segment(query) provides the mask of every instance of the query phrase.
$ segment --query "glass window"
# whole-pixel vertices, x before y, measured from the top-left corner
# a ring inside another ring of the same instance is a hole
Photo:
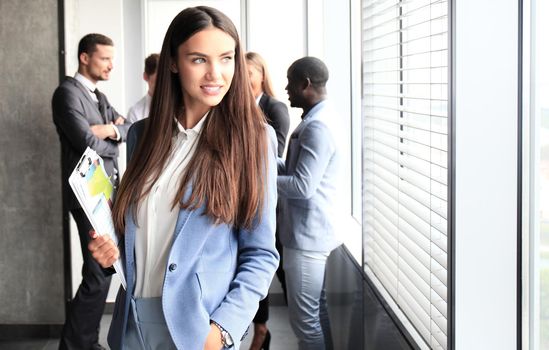
[[[531,0],[530,5],[530,21],[525,21],[525,36],[523,41],[526,49],[525,67],[530,67],[530,72],[525,69],[525,85],[530,87],[529,94],[527,88],[524,97],[524,104],[529,107],[529,115],[523,115],[526,121],[530,121],[524,146],[529,150],[528,168],[524,176],[529,178],[529,204],[523,205],[529,212],[529,234],[531,251],[528,257],[529,261],[529,274],[528,285],[530,299],[528,308],[529,318],[529,349],[549,349],[549,343],[549,43],[546,39],[546,33],[549,33],[549,23],[546,19],[549,15],[549,2],[540,0]],[[532,44],[528,53],[528,43]]]
[[[448,151],[448,2],[425,0],[363,0],[362,16],[363,118],[363,219],[365,271],[381,284],[403,316],[429,347],[435,349],[447,349],[447,279],[448,273],[447,234]]]

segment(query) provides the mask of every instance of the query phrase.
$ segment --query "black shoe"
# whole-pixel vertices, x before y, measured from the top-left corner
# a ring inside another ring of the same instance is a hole
[[[93,345],[92,346],[90,350],[107,350],[107,349],[98,343],[97,343]]]
[[[267,330],[267,332],[261,348],[263,350],[269,350],[270,346],[271,335],[269,330]]]

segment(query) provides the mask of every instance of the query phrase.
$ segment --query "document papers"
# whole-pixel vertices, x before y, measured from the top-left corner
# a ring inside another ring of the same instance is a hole
[[[113,186],[104,168],[103,161],[99,155],[88,146],[69,178],[69,183],[75,195],[87,216],[94,230],[100,235],[108,234],[118,247],[118,238],[115,232],[111,210],[113,202],[114,191]],[[120,257],[113,265],[123,286],[126,290],[126,282]]]

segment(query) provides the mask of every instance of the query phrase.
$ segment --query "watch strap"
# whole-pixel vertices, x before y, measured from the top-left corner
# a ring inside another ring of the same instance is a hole
[[[209,321],[216,326],[219,330],[221,335],[221,340],[224,348],[232,348],[234,344],[232,338],[228,332],[219,324],[216,322],[212,320]]]

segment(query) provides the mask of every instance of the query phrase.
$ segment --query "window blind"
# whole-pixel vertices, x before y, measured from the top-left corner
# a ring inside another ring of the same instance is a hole
[[[447,349],[447,282],[448,255],[447,251],[448,129],[448,2],[429,0],[362,0],[362,70],[363,148],[363,225],[365,241],[365,262],[412,325],[430,348]]]

